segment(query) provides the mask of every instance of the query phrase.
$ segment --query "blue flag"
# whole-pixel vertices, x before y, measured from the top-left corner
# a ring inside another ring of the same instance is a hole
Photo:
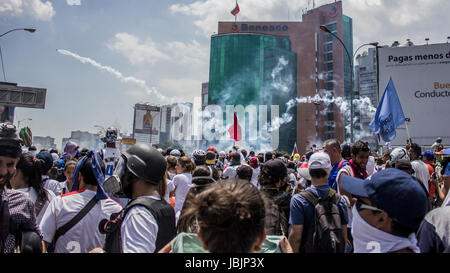
[[[385,142],[389,142],[393,140],[396,136],[396,128],[405,122],[405,118],[392,78],[390,78],[389,82],[386,88],[377,108],[375,116],[369,126],[373,132],[380,135]]]

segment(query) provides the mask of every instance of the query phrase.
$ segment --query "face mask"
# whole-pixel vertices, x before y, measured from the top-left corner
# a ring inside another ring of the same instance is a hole
[[[367,223],[359,214],[359,213],[354,205],[352,209],[353,217],[352,228],[351,232],[353,237],[354,253],[383,253],[394,252],[402,249],[409,248],[416,253],[421,252],[417,245],[417,240],[415,234],[412,232],[408,238],[399,237],[380,230]]]

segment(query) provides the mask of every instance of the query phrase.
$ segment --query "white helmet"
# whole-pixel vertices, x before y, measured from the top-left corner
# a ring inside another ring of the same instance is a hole
[[[181,156],[181,152],[179,150],[175,149],[170,152],[170,156],[175,156],[173,157],[180,158]]]
[[[394,148],[390,155],[391,157],[391,164],[395,164],[399,159],[405,159],[410,160],[409,154],[407,150],[405,148],[401,147]]]

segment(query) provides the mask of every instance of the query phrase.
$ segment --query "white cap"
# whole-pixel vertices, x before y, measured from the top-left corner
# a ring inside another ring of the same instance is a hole
[[[317,152],[313,154],[312,154],[308,162],[308,169],[328,169],[332,167],[330,158],[328,154],[324,152]]]

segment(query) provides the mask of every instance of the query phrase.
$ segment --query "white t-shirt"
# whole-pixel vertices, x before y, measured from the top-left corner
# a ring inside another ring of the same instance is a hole
[[[105,241],[106,235],[99,232],[98,226],[100,221],[104,219],[110,219],[110,215],[121,211],[122,207],[114,201],[108,198],[100,201],[74,226],[58,239],[55,246],[55,253],[87,253],[93,249],[99,247],[103,247]],[[96,191],[83,189],[78,191],[73,192],[56,197],[50,203],[45,213],[39,226],[43,236],[43,240],[47,242],[52,242],[55,234],[56,230],[66,224],[78,214],[96,194]]]
[[[46,191],[47,193],[48,200],[47,200],[37,216],[36,217],[36,222],[38,226],[41,222],[45,212],[49,205],[51,201],[52,200],[56,197],[54,193],[51,191]],[[33,204],[35,204],[38,196],[37,197],[37,193],[34,188],[30,187],[26,188],[14,189],[21,192],[22,192],[28,195],[28,197],[32,200]]]
[[[173,180],[173,183],[176,188],[175,194],[176,198],[175,205],[175,214],[182,209],[186,196],[190,189],[190,185],[192,184],[192,174],[188,173],[183,173],[175,176]]]
[[[122,223],[121,230],[122,247],[123,253],[153,253],[156,248],[156,242],[158,230],[157,221],[148,209],[144,206],[136,205],[128,211]],[[156,191],[153,196],[144,196],[144,197],[157,200],[161,200],[158,193]]]
[[[352,168],[348,165],[346,165],[339,170],[337,175],[336,177],[337,189],[339,194],[341,194],[340,191],[340,180],[342,175],[348,175],[353,177],[354,176]],[[348,222],[347,227],[350,228],[352,227],[352,220],[353,218],[352,209],[351,207],[347,207],[349,221]]]
[[[164,198],[167,202],[168,204],[170,200],[170,192],[174,191],[175,190],[175,186],[173,182],[173,180],[167,180],[166,194],[165,194]]]
[[[42,176],[43,186],[46,189],[51,191],[57,196],[61,195],[64,187],[60,182],[49,178],[49,176]]]
[[[411,161],[412,169],[413,167],[415,174],[414,172],[413,176],[420,180],[425,187],[428,193],[429,191],[429,187],[428,183],[430,179],[430,176],[429,171],[427,166],[423,161],[419,160],[413,160],[415,161]]]
[[[260,170],[257,166],[257,168],[254,168],[253,171],[251,179],[251,183],[259,189],[260,187],[258,180],[260,172]]]
[[[229,166],[223,171],[223,175],[222,176],[226,179],[233,179],[235,178],[237,174],[236,169],[241,165],[237,165],[235,166]]]

